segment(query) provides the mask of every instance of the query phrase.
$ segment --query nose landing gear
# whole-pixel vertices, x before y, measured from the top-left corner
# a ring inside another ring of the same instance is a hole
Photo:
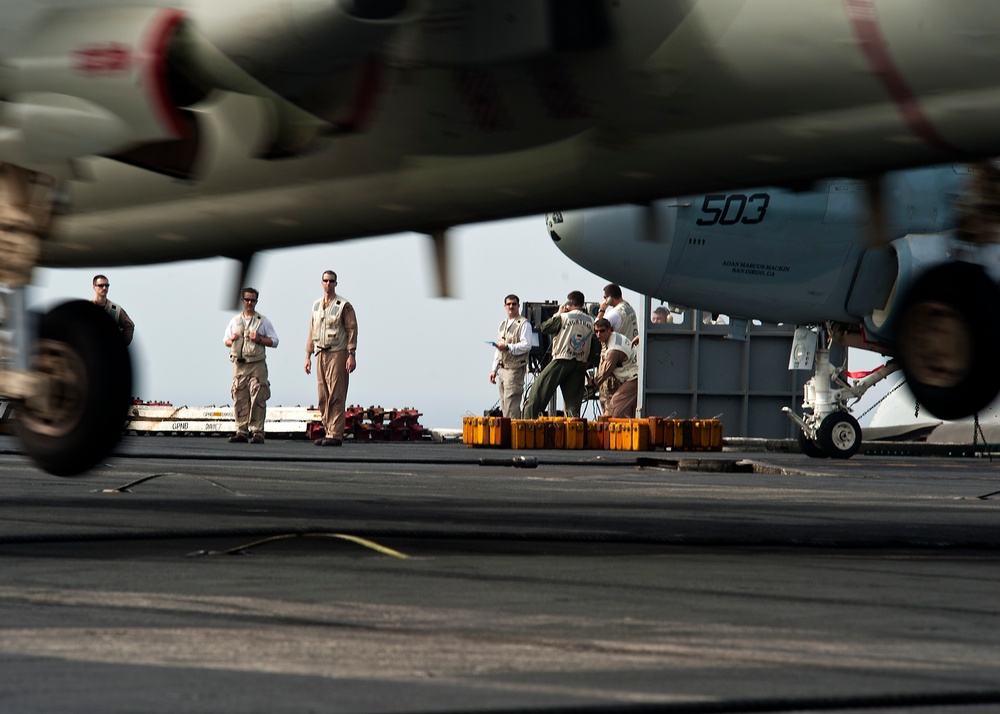
[[[899,370],[899,364],[895,360],[851,387],[837,376],[838,370],[830,364],[828,329],[824,327],[816,331],[801,327],[796,331],[795,344],[800,345],[809,340],[815,340],[814,376],[804,385],[803,412],[800,417],[786,406],[782,411],[799,426],[798,441],[803,453],[813,458],[848,459],[857,453],[862,443],[862,430],[860,424],[850,413],[847,401],[852,398],[859,398],[871,387]]]
[[[58,306],[41,318],[32,366],[34,375],[43,387],[15,407],[15,427],[27,453],[41,468],[55,475],[70,476],[83,473],[102,461],[110,452],[120,438],[131,400],[132,374],[129,353],[118,329],[102,309],[86,301],[72,301]]]
[[[52,220],[56,183],[51,178],[11,164],[0,163],[0,250],[6,259],[0,265],[0,354],[5,366],[0,372],[0,396],[14,403],[15,429],[28,455],[43,469],[55,475],[68,476],[83,473],[105,458],[120,438],[131,397],[132,375],[129,353],[120,332],[103,309],[87,301],[71,301],[58,306],[37,320],[37,329],[26,307],[24,294]]]
[[[845,411],[838,411],[828,415],[821,421],[816,433],[816,442],[823,453],[830,458],[847,459],[857,453],[862,443],[862,431],[859,423],[851,414]]]

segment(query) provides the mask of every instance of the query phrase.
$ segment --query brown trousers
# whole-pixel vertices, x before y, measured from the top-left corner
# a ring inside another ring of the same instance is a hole
[[[608,405],[607,414],[613,418],[635,418],[635,414],[637,406],[638,388],[638,379],[633,379],[625,382],[617,389],[611,397]]]
[[[344,439],[346,401],[349,383],[349,373],[345,364],[348,354],[347,349],[336,351],[323,350],[316,354],[316,371],[318,386],[318,406],[321,412],[326,438]]]
[[[251,433],[264,433],[267,400],[270,396],[270,391],[266,361],[262,360],[255,362],[234,362],[233,381],[231,391],[237,433],[244,435]]]

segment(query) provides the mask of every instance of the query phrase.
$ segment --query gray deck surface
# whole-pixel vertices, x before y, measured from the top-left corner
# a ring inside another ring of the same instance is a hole
[[[479,464],[480,458],[508,461],[514,453],[445,444],[347,444],[339,449],[316,448],[307,442],[270,440],[262,446],[229,444],[219,437],[126,437],[116,456],[85,478],[57,479],[34,470],[11,437],[0,437],[3,485],[0,501],[0,667],[0,712],[145,712],[766,711],[1000,711],[1000,464],[984,459],[858,456],[847,463],[768,453],[698,454],[536,451],[537,469]]]

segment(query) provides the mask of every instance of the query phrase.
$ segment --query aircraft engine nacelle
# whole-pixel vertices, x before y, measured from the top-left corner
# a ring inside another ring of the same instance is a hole
[[[317,115],[334,117],[348,104],[374,93],[379,86],[378,72],[367,65],[368,60],[381,54],[385,44],[404,26],[411,25],[421,16],[423,3],[416,0],[284,0],[283,2],[257,3],[241,16],[226,4],[225,11],[204,13],[199,19],[199,29],[211,44],[234,62],[244,72],[278,95]]]
[[[938,267],[953,264],[960,256],[975,253],[977,264],[982,266],[985,274],[994,282],[1000,282],[1000,244],[986,244],[973,247],[956,239],[953,232],[924,235],[909,235],[891,242],[888,250],[868,251],[860,263],[851,300],[860,300],[858,293],[877,292],[886,296],[873,311],[861,311],[866,332],[871,341],[890,342],[897,327],[903,299],[923,276]]]
[[[898,358],[911,392],[926,410],[943,420],[964,418],[986,407],[1000,391],[1000,373],[995,366],[1000,351],[1000,327],[996,311],[1000,303],[1000,245],[995,243],[973,244],[958,240],[950,233],[909,236],[891,242],[891,260],[896,269],[887,273],[895,278],[885,306],[864,317],[866,339],[890,344],[893,354]],[[866,266],[862,262],[859,279],[866,273]]]
[[[176,93],[185,85],[172,75],[168,57],[173,39],[184,19],[178,10],[105,7],[52,11],[23,38],[22,44],[6,57],[0,77],[0,161],[30,166],[57,164],[87,155],[110,155],[143,144],[183,138],[188,131]]]

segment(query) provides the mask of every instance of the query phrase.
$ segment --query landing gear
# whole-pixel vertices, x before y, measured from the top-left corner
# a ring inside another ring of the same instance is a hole
[[[896,361],[891,363],[852,386],[840,379],[837,369],[830,364],[829,337],[830,331],[828,327],[814,329],[800,328],[796,331],[793,350],[808,353],[815,342],[814,375],[804,386],[803,410],[801,417],[786,406],[783,410],[799,427],[798,440],[801,451],[811,458],[847,459],[857,453],[862,443],[862,430],[857,420],[849,413],[848,400],[860,398],[868,389],[897,371],[900,367]],[[793,361],[801,360],[801,355],[793,352]]]
[[[132,375],[128,350],[116,326],[103,310],[90,302],[76,301],[61,304],[35,322],[26,307],[25,292],[51,224],[57,197],[57,182],[53,178],[16,165],[0,162],[0,253],[5,257],[0,263],[0,355],[5,367],[0,372],[0,396],[14,404],[16,430],[28,454],[41,468],[56,475],[67,476],[83,473],[104,459],[120,438],[131,397]]]
[[[801,452],[811,458],[824,458],[847,459],[857,453],[862,443],[862,431],[860,425],[852,415],[845,411],[837,411],[826,416],[815,430],[815,438],[810,438],[805,431],[800,428],[797,435]]]
[[[816,442],[823,453],[830,458],[839,459],[847,459],[854,455],[860,448],[862,441],[862,431],[859,423],[852,415],[845,411],[839,411],[828,415],[820,424],[816,434]]]
[[[956,261],[931,268],[921,275],[907,293],[901,305],[895,336],[900,361],[910,389],[919,403],[938,418],[945,420],[959,419],[980,411],[991,403],[1000,391],[1000,375],[996,363],[1000,350],[1000,336],[995,326],[996,310],[1000,303],[1000,289],[979,265]]]
[[[823,449],[800,428],[797,433],[798,444],[801,452],[811,458],[825,458],[826,454]]]
[[[41,387],[16,406],[16,430],[28,455],[43,469],[58,476],[73,476],[87,471],[106,457],[120,438],[131,400],[132,374],[129,353],[118,329],[102,309],[89,302],[73,301],[58,306],[41,317],[31,371]]]

